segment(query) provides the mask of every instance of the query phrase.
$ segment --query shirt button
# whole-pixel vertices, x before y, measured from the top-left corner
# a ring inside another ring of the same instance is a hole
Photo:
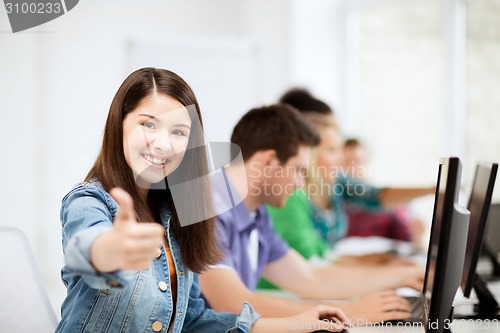
[[[158,284],[160,290],[162,291],[166,291],[168,288],[168,286],[166,282],[162,281]]]
[[[184,271],[179,271],[179,275],[183,275],[184,273]]]
[[[160,258],[162,254],[162,252],[160,248],[158,248],[157,253],[155,258]]]
[[[117,280],[113,278],[109,280],[109,284],[114,287],[120,287],[121,285],[121,283]]]
[[[157,332],[161,330],[163,326],[161,322],[159,321],[155,321],[152,325],[152,327],[153,331]]]
[[[179,312],[178,315],[178,316],[182,316],[183,312]]]

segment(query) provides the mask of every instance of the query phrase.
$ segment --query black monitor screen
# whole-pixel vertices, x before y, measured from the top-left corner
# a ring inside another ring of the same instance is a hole
[[[494,255],[496,259],[500,253],[500,203],[496,202],[490,205],[486,229],[486,238],[485,243],[489,246],[492,251],[492,255]]]
[[[426,332],[442,332],[446,323],[450,319],[453,300],[460,283],[460,277],[462,273],[466,239],[468,228],[468,210],[458,205],[458,200],[461,172],[461,166],[458,158],[452,157],[442,159],[440,165],[437,184],[431,233],[428,250],[426,273],[423,292],[425,296],[424,307],[424,323],[426,327]]]
[[[498,165],[495,164],[491,165],[479,165],[477,166],[468,206],[470,213],[470,218],[469,231],[465,255],[461,286],[465,297],[469,297],[473,287],[477,263],[482,247],[485,235],[485,229],[495,181]]]

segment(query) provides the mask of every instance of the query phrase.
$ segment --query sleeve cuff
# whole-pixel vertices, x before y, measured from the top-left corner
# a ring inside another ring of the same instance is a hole
[[[234,329],[230,330],[231,333],[242,332],[246,333],[250,332],[252,325],[261,317],[258,313],[254,311],[250,304],[248,302],[244,302],[243,305],[242,310],[237,318]]]

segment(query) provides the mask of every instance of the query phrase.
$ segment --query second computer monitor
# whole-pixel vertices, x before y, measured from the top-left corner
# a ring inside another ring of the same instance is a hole
[[[498,167],[497,164],[477,165],[468,207],[470,211],[470,219],[469,232],[462,276],[461,285],[462,290],[465,297],[470,297],[472,289],[474,289],[478,301],[473,308],[456,315],[457,318],[474,319],[496,319],[500,318],[500,308],[494,296],[490,291],[486,282],[481,275],[476,272],[479,257],[484,245],[485,235],[492,195]]]
[[[474,284],[477,264],[484,240],[487,220],[498,167],[498,163],[487,165],[477,165],[468,206],[470,213],[470,217],[469,232],[465,257],[464,262],[464,267],[461,284],[464,296],[469,297]]]
[[[468,228],[469,216],[468,210],[458,204],[458,199],[461,175],[461,164],[457,157],[442,158],[440,163],[435,200],[431,234],[429,245],[424,290],[425,297],[424,306],[424,324],[427,333],[440,333],[445,331],[452,318],[452,306],[455,295],[460,283],[463,267]]]

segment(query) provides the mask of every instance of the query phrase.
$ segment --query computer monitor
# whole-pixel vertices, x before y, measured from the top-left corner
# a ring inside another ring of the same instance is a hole
[[[480,302],[474,308],[474,313],[467,318],[489,319],[498,318],[499,309],[496,301],[493,295],[489,291],[485,281],[476,271],[478,261],[483,245],[485,238],[485,233],[494,185],[498,168],[498,164],[495,163],[487,165],[477,165],[474,179],[468,206],[470,213],[469,235],[467,241],[461,285],[464,296],[469,298],[473,287]]]
[[[500,203],[492,203],[489,210],[486,229],[486,238],[483,244],[483,255],[487,257],[491,265],[491,272],[488,274],[484,272],[482,276],[487,280],[498,280],[500,277],[500,263],[499,259],[500,255]]]
[[[461,175],[461,163],[457,157],[441,158],[439,169],[435,199],[430,241],[429,242],[425,279],[423,292],[424,296],[424,318],[423,322],[427,333],[435,333],[450,332],[449,325],[452,320],[453,308],[452,304],[460,283],[463,267],[468,228],[469,216],[468,210],[458,204],[458,200]]]
[[[489,212],[488,216],[488,220],[486,230],[487,231],[486,238],[487,243],[491,246],[491,250],[493,250],[495,255],[500,255],[500,202],[492,202]]]

